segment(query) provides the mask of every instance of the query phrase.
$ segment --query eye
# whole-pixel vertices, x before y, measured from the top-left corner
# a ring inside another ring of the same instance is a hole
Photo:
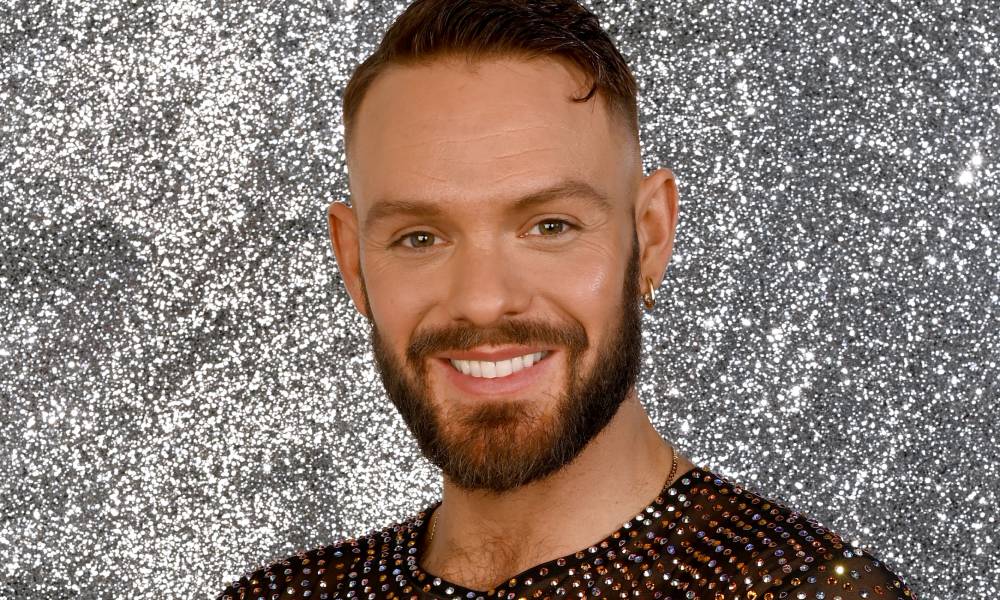
[[[424,231],[415,231],[403,235],[391,244],[394,246],[400,246],[412,250],[422,250],[432,248],[436,237],[434,234]],[[410,240],[413,244],[407,244],[403,242]]]
[[[562,219],[546,219],[536,224],[532,229],[539,228],[542,237],[557,237],[577,227],[571,223]]]

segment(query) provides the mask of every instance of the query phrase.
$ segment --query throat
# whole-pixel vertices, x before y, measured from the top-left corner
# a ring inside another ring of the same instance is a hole
[[[445,540],[438,529],[429,546],[425,547],[420,560],[420,568],[432,577],[438,577],[447,582],[485,593],[507,583],[510,578],[544,561],[525,555],[524,545],[497,539],[483,540],[475,540],[474,544],[455,543],[451,539]]]
[[[525,570],[529,569],[531,564],[523,567],[509,565],[501,566],[485,557],[486,561],[481,557],[475,561],[454,559],[438,564],[432,561],[423,565],[423,570],[433,577],[439,577],[446,582],[458,585],[484,594],[507,583],[510,578]]]

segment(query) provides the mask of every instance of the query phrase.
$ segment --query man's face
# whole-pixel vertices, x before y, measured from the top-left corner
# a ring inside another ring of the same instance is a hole
[[[568,96],[586,93],[584,77],[561,61],[504,59],[478,63],[474,73],[461,61],[438,61],[424,66],[394,67],[377,77],[359,110],[350,158],[351,183],[360,253],[360,283],[378,369],[388,393],[424,452],[459,487],[501,492],[538,480],[572,461],[613,416],[635,383],[640,353],[639,247],[632,213],[638,163],[622,129],[608,117],[602,99],[572,104]],[[502,360],[542,353],[541,361]],[[538,195],[539,190],[556,188],[561,192]]]

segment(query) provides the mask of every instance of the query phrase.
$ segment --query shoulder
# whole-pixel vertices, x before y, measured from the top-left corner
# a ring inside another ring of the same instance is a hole
[[[338,578],[354,571],[365,555],[378,544],[377,538],[369,534],[359,538],[342,539],[325,546],[297,552],[292,555],[246,572],[237,580],[232,582],[217,596],[217,600],[252,600],[294,596],[299,597],[297,591],[315,590],[315,596],[325,598],[328,586],[328,577]]]
[[[365,563],[395,553],[411,538],[414,527],[420,523],[422,512],[401,522],[379,529],[375,529],[356,538],[343,538],[325,546],[299,551],[292,555],[244,573],[238,580],[233,581],[217,596],[215,600],[270,600],[278,598],[307,598],[321,600],[337,598],[340,583],[350,581],[350,585],[356,585],[355,580],[360,572],[363,579],[371,578]],[[361,581],[362,586],[370,585],[370,581]],[[384,577],[383,573],[373,577]]]
[[[782,584],[777,584],[768,591],[776,598],[824,598],[850,600],[873,598],[892,600],[916,600],[917,596],[910,589],[885,563],[875,556],[860,548],[850,548],[815,562],[802,572],[790,577]]]
[[[691,503],[693,508],[690,525],[699,531],[696,535],[711,546],[718,566],[727,572],[730,590],[748,598],[767,600],[782,598],[820,598],[848,600],[870,598],[911,600],[916,598],[899,577],[892,573],[885,563],[866,551],[845,542],[841,536],[810,516],[794,509],[780,501],[750,490],[726,477],[700,467],[691,472],[686,501]]]

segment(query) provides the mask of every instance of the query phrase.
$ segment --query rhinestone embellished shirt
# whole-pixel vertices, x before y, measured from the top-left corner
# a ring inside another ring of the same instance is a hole
[[[841,537],[807,516],[746,489],[705,468],[695,466],[671,483],[643,510],[604,539],[578,552],[544,562],[513,576],[490,590],[473,590],[421,570],[420,563],[429,517],[440,500],[400,523],[361,536],[297,554],[244,575],[221,594],[218,600],[449,599],[477,599],[581,598],[585,597],[705,600],[803,600],[913,600],[917,596],[885,564],[869,552],[844,542]]]

